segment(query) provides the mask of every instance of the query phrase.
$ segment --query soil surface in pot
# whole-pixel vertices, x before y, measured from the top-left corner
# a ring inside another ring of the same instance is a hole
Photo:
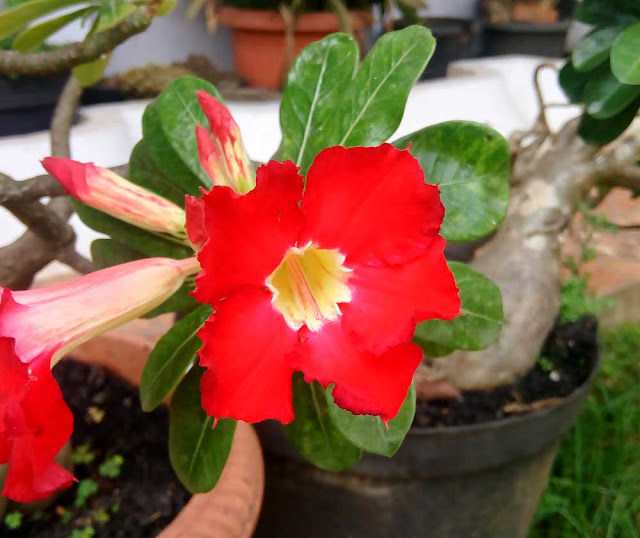
[[[151,538],[160,533],[187,503],[191,494],[181,486],[170,465],[168,451],[168,416],[164,406],[151,413],[141,411],[137,388],[100,367],[65,360],[53,370],[66,401],[74,415],[74,432],[72,438],[74,448],[75,474],[80,483],[63,492],[48,509],[24,516],[22,524],[15,530],[8,530],[6,526],[0,526],[0,535],[9,538]],[[90,493],[82,503],[83,487]]]
[[[414,426],[427,427],[466,425],[501,419],[506,417],[518,415],[540,408],[553,405],[570,394],[587,380],[596,362],[598,353],[597,334],[597,321],[595,317],[587,316],[575,322],[557,323],[548,337],[537,365],[529,374],[513,385],[500,387],[490,391],[465,391],[460,400],[436,401],[418,401],[414,422]]]

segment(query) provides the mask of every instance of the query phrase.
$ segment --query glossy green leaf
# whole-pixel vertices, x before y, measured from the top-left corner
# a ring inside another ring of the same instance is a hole
[[[88,87],[94,85],[102,79],[111,57],[111,53],[102,56],[94,61],[76,66],[72,70],[73,76],[81,83],[83,87]]]
[[[17,35],[13,42],[13,49],[23,53],[27,53],[36,52],[45,42],[49,37],[72,22],[80,18],[96,12],[99,8],[96,6],[89,6],[43,22],[30,27]]]
[[[617,138],[630,126],[638,113],[640,105],[640,99],[637,99],[624,110],[615,116],[604,120],[597,119],[592,117],[586,113],[582,116],[578,131],[582,138],[589,143],[600,146],[608,144]]]
[[[230,419],[220,419],[214,429],[214,418],[207,416],[201,406],[200,380],[202,375],[202,369],[196,366],[192,368],[180,384],[172,397],[169,416],[169,457],[174,470],[184,486],[193,493],[205,493],[214,488],[220,477],[227,461],[232,444],[236,426],[236,422]]]
[[[135,3],[124,0],[107,0],[102,5],[98,21],[96,25],[92,30],[92,33],[96,34],[116,26],[135,10]]]
[[[592,75],[592,73],[585,73],[576,71],[571,61],[567,61],[559,73],[559,83],[564,92],[572,103],[582,103],[584,100],[584,90]]]
[[[620,82],[625,84],[640,85],[640,23],[629,27],[620,34],[615,41],[611,53],[611,69]]]
[[[158,406],[173,392],[196,359],[196,355],[202,346],[202,342],[196,335],[205,322],[211,316],[212,310],[209,305],[202,305],[179,321],[160,339],[149,356],[142,375],[140,387],[140,397],[143,411],[151,411]]]
[[[419,346],[424,342],[433,342],[440,345],[456,349],[477,350],[485,349],[497,339],[502,329],[504,318],[501,294],[499,288],[490,279],[475,271],[466,264],[458,262],[450,262],[449,266],[453,273],[460,291],[461,307],[461,315],[449,321],[437,320],[428,320],[417,325],[414,340]]]
[[[72,6],[86,3],[87,0],[31,0],[0,13],[0,40],[9,37],[19,32],[30,22],[55,11]]]
[[[633,21],[640,17],[640,7],[637,3],[637,0],[583,0],[577,4],[574,13],[574,18],[579,21],[596,26],[600,26],[622,24],[624,25],[633,23]]]
[[[174,313],[178,312],[183,313],[190,313],[200,305],[191,295],[191,292],[195,289],[195,285],[191,282],[185,284],[163,303],[143,316],[145,318],[153,318],[160,315],[168,313]]]
[[[356,72],[359,59],[359,50],[355,40],[344,34],[335,33],[306,47],[296,59],[289,73],[280,108],[280,123],[283,136],[280,156],[281,160],[291,160],[301,167],[302,173],[306,173],[313,159],[322,149],[335,143],[335,130],[328,122],[338,108],[344,95],[348,92]]]
[[[348,147],[377,145],[387,140],[396,130],[401,121],[409,92],[423,72],[435,49],[435,40],[429,30],[422,26],[410,26],[404,29],[386,34],[378,40],[363,62],[357,74],[351,91],[345,97],[344,103],[336,112],[337,116],[334,121],[340,125],[339,135],[331,145],[337,144]]]
[[[585,88],[584,99],[587,106],[586,110],[589,115],[596,119],[608,119],[613,117],[621,112],[640,95],[640,86],[635,86],[623,84],[617,79],[608,66],[600,70],[590,79]]]
[[[86,225],[95,230],[111,237],[148,257],[159,256],[180,259],[193,256],[192,249],[180,243],[174,242],[116,219],[74,200],[74,206],[79,217]]]
[[[111,239],[101,239],[94,240],[91,244],[91,255],[93,263],[97,268],[101,269],[144,258],[143,254],[125,244],[119,242]]]
[[[363,415],[355,415],[339,407],[333,402],[332,391],[326,391],[326,395],[330,417],[333,423],[351,443],[364,451],[385,456],[391,457],[397,452],[412,424],[416,408],[416,395],[415,388],[412,384],[402,405],[396,417],[388,421],[388,430],[379,416]]]
[[[222,101],[221,97],[214,86],[203,80],[192,77],[183,77],[169,84],[155,101],[146,108],[143,118],[143,130],[145,144],[155,164],[178,183],[189,194],[197,195],[201,186],[208,188],[212,186],[211,180],[202,169],[199,161],[195,131],[197,125],[208,126],[208,121],[197,100],[196,91],[202,89]]]
[[[506,215],[509,199],[510,154],[508,142],[497,132],[485,125],[470,122],[452,121],[430,126],[402,138],[393,144],[403,150],[411,143],[411,152],[419,161],[425,173],[425,181],[430,184],[440,184],[441,196],[446,211],[441,234],[450,241],[468,241],[483,237],[497,228]]]
[[[129,179],[138,185],[152,191],[161,196],[171,201],[181,207],[184,207],[186,191],[160,168],[157,166],[149,153],[144,140],[140,140],[131,153],[129,164]]]
[[[422,348],[426,356],[430,358],[435,358],[447,356],[451,354],[455,351],[455,348],[441,345],[433,342],[423,341],[419,341],[419,344]]]
[[[362,451],[347,440],[334,424],[331,419],[324,389],[316,382],[309,384],[305,383],[303,376],[299,373],[295,373],[293,380],[293,397],[295,420],[284,427],[289,438],[307,460],[324,470],[339,471],[350,467],[359,461],[362,455]]]
[[[572,53],[571,60],[573,65],[577,71],[582,72],[590,71],[599,66],[607,60],[613,43],[618,35],[622,31],[620,27],[615,26],[596,29],[580,41],[575,47]]]

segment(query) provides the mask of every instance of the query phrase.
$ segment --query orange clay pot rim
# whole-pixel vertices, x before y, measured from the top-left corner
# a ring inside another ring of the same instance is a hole
[[[283,17],[279,12],[271,10],[260,10],[244,9],[222,6],[216,10],[220,23],[233,29],[244,30],[254,30],[266,32],[285,32],[285,23]],[[298,14],[295,32],[330,32],[339,30],[339,23],[335,14],[331,12],[313,12]],[[352,23],[357,31],[373,24],[372,10],[349,11]]]

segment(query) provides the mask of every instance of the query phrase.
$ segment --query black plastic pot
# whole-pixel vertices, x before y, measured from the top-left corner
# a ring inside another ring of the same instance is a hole
[[[483,26],[481,21],[477,19],[468,20],[448,18],[430,18],[421,23],[433,33],[437,41],[437,47],[423,74],[420,79],[429,79],[446,77],[448,64],[457,60],[473,58],[480,56],[483,50]],[[401,29],[411,24],[405,21],[398,21],[395,25],[395,29]]]
[[[24,76],[13,78],[0,76],[0,136],[22,134],[49,129],[56,103],[67,79],[68,75],[42,77],[28,77]]]
[[[513,22],[502,24],[490,24],[485,25],[484,46],[484,56],[491,56],[515,54],[551,57],[562,57],[566,56],[564,48],[567,31],[571,23],[570,21],[563,21],[552,24],[536,24],[517,22]]]
[[[574,423],[583,406],[597,369],[594,364],[594,370],[587,382],[556,406],[503,420],[468,426],[433,429],[413,428],[392,460],[367,454],[355,468],[339,473],[321,471],[302,460],[278,424],[264,423],[259,429],[266,460],[266,494],[255,538],[318,538],[335,537],[364,538],[526,538],[541,495],[545,488],[559,440]]]

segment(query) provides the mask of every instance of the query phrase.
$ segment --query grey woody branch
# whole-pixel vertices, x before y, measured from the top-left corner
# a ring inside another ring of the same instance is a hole
[[[89,37],[83,42],[66,45],[50,51],[34,53],[22,53],[15,51],[0,51],[0,74],[7,75],[47,75],[65,72],[78,65],[94,61],[115,48],[130,37],[143,31],[151,24],[155,10],[157,6],[151,4],[137,8],[119,24],[115,27]]]

